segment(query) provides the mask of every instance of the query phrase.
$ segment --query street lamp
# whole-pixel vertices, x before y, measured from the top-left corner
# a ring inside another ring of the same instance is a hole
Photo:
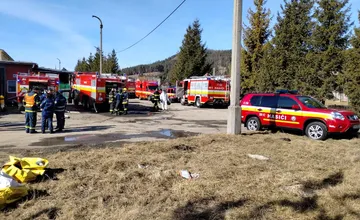
[[[233,33],[232,50],[231,73],[231,82],[230,105],[227,111],[229,111],[227,125],[227,134],[241,134],[241,117],[240,96],[240,69],[241,43],[242,21],[242,0],[234,0],[233,19]]]
[[[61,70],[61,60],[58,58],[57,58],[59,62],[59,70]]]
[[[92,15],[93,18],[97,18],[100,22],[100,76],[102,73],[102,31],[103,25],[101,20],[98,16]]]

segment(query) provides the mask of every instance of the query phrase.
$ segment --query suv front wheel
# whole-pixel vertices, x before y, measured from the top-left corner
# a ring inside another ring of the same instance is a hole
[[[325,140],[327,137],[328,133],[327,128],[325,124],[321,122],[313,122],[308,125],[307,126],[305,130],[306,135],[310,138],[314,140]]]
[[[248,130],[253,131],[259,131],[261,127],[261,124],[258,118],[256,117],[253,117],[249,118],[246,122],[246,126]]]

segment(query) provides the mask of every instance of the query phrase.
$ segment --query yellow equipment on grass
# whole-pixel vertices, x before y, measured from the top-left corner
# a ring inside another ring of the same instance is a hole
[[[39,175],[43,175],[48,164],[48,160],[41,158],[19,158],[11,156],[9,156],[10,160],[9,162],[4,165],[3,166],[2,171],[12,177],[17,181],[21,183],[29,182],[35,180]]]

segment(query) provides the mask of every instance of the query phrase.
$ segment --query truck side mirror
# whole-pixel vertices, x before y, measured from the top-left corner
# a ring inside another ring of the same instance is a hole
[[[293,106],[292,104],[292,109],[295,110],[300,110],[300,106],[296,104],[294,104]]]

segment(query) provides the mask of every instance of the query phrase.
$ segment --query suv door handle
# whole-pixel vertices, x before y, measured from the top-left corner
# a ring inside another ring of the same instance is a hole
[[[276,110],[277,113],[280,113],[282,111],[280,110]]]
[[[256,109],[259,111],[262,111],[262,109],[260,108]]]

